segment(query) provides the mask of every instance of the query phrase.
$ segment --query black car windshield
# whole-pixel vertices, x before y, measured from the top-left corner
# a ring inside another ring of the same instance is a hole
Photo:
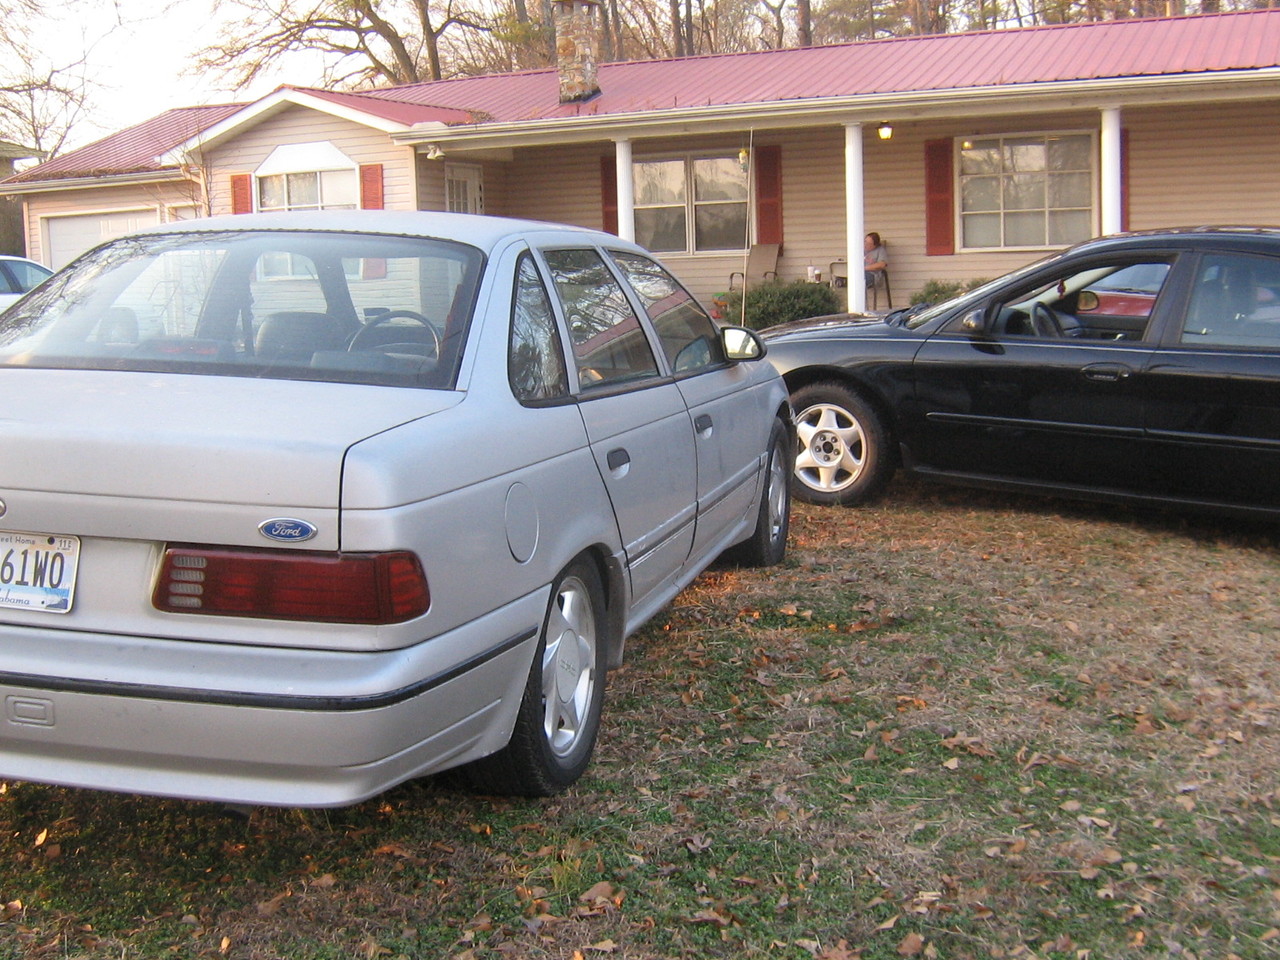
[[[81,258],[0,319],[0,366],[164,372],[452,388],[484,260],[478,249],[456,242],[385,235],[304,231],[221,231],[144,235],[116,240]]]
[[[911,314],[905,318],[904,325],[910,329],[919,328],[937,317],[957,311],[967,304],[981,301],[993,290],[1006,286],[1010,280],[1026,275],[1061,257],[1062,253],[1056,253],[1048,257],[1036,261],[994,280],[988,281],[951,299],[928,305]]]

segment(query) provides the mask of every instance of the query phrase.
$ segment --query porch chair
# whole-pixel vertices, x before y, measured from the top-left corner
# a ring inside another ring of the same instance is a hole
[[[777,280],[776,268],[781,245],[776,243],[752,245],[748,254],[745,270],[732,272],[729,279],[729,289],[734,289],[735,278],[741,278],[744,286],[748,283],[756,283],[771,279]]]

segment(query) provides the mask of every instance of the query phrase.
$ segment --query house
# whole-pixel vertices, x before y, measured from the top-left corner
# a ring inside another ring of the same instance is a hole
[[[353,94],[286,86],[255,102],[175,110],[7,179],[0,192],[23,199],[29,254],[54,267],[93,243],[139,224],[212,213],[350,207],[469,211],[560,221],[611,230],[650,246],[703,298],[725,289],[752,244],[781,243],[778,276],[794,280],[861,257],[863,233],[874,228],[887,240],[894,292],[900,301],[927,281],[995,276],[1069,243],[1102,233],[1204,223],[1280,223],[1280,10],[1060,25],[657,61],[596,64],[594,58],[595,0],[555,0],[562,59],[558,69],[453,79]],[[864,305],[861,283],[847,290],[852,310]]]

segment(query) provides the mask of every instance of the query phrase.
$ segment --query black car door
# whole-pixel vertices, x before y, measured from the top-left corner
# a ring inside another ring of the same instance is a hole
[[[914,365],[917,413],[912,449],[918,469],[1037,486],[1129,490],[1142,488],[1149,479],[1144,437],[1142,376],[1154,349],[1153,337],[1174,257],[1166,255],[1129,255],[1061,261],[994,294],[979,309],[955,318],[921,347]],[[1133,276],[1135,266],[1148,267],[1146,288],[1138,292],[1106,284],[1111,276]]]
[[[1146,378],[1146,426],[1152,441],[1155,493],[1241,508],[1280,509],[1280,346],[1280,257],[1227,251],[1204,253],[1196,262],[1186,310],[1168,330],[1150,364]]]

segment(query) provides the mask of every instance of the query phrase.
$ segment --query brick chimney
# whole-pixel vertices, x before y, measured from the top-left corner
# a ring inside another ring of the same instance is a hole
[[[559,81],[559,97],[561,104],[586,100],[599,93],[597,78],[597,63],[599,48],[598,19],[598,2],[594,0],[554,0],[554,23]]]

